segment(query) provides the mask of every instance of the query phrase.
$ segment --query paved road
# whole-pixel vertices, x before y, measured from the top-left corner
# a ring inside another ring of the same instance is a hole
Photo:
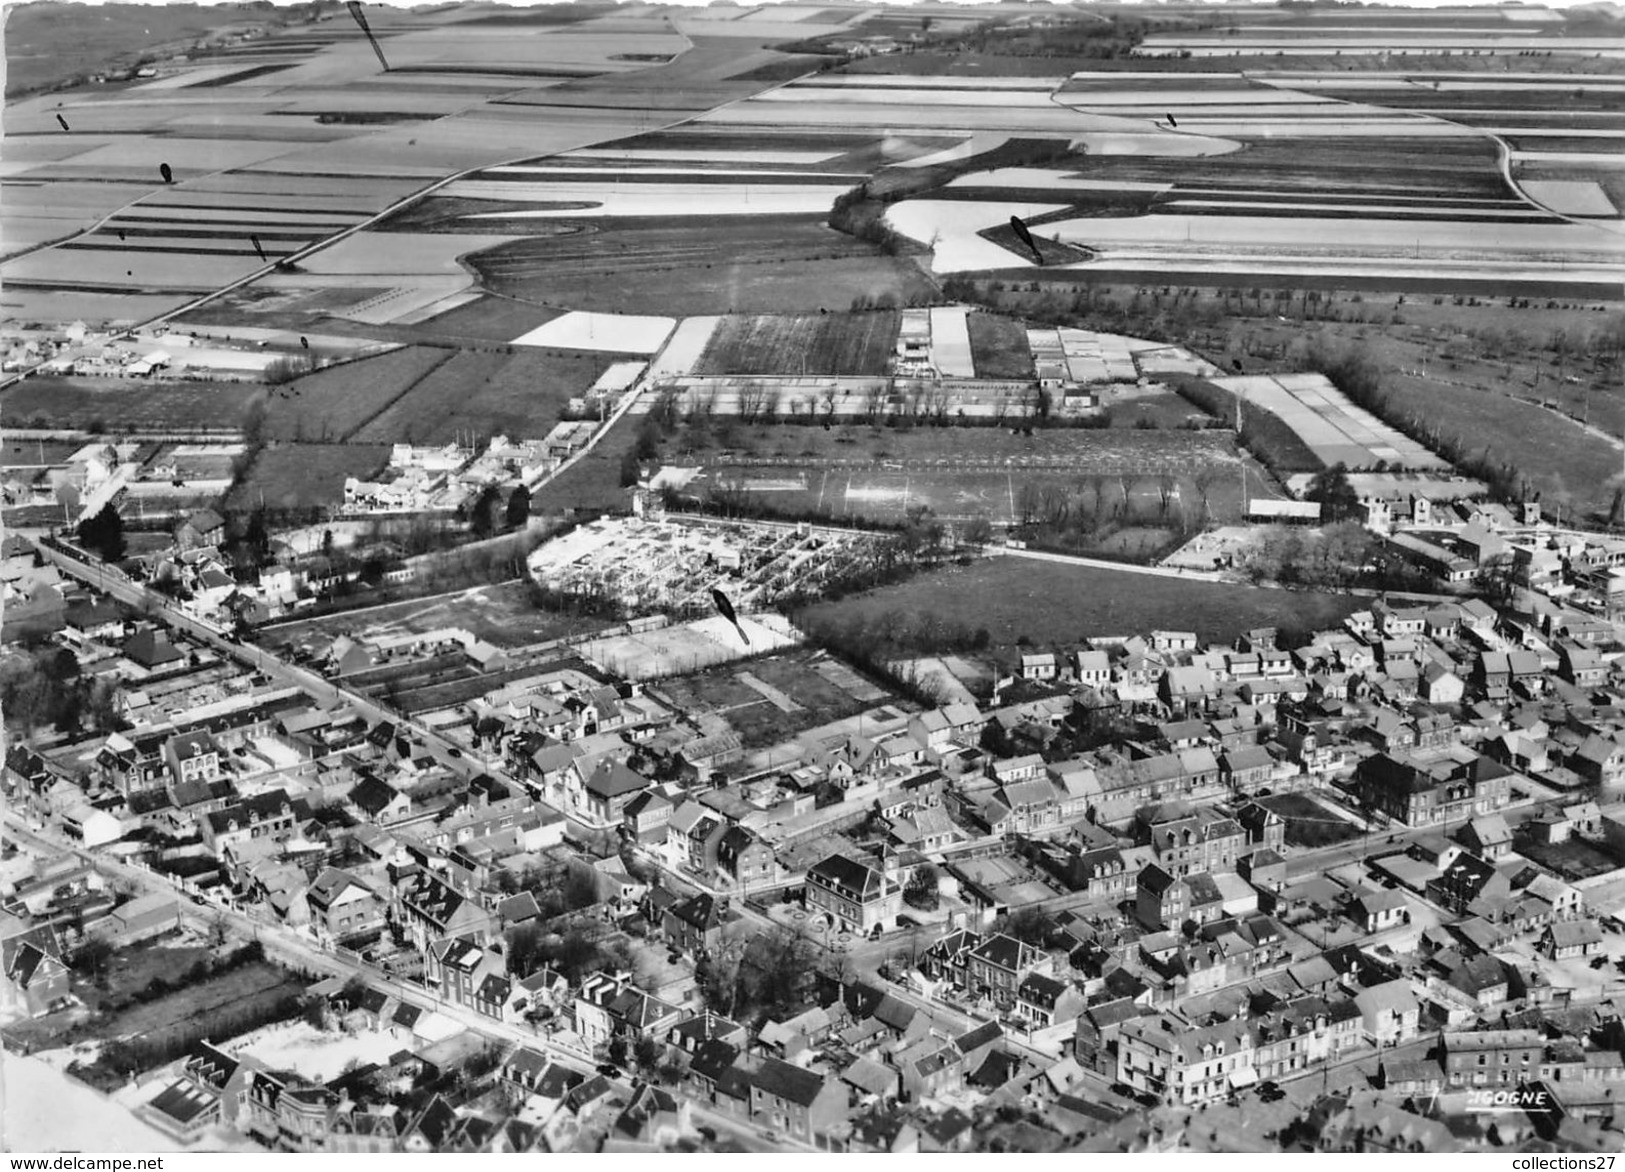
[[[94,562],[82,562],[38,540],[43,533],[30,532],[43,556],[65,573],[157,619],[186,636],[251,669],[259,671],[285,685],[297,687],[324,703],[344,703],[354,708],[372,724],[386,719],[413,732],[430,750],[432,755],[446,767],[465,778],[488,772],[518,791],[524,788],[498,766],[475,757],[444,735],[414,720],[255,645],[230,638],[178,608],[170,599],[131,581],[116,569]]]

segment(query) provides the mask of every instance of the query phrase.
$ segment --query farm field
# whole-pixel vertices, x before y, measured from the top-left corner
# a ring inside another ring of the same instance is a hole
[[[1488,391],[1401,377],[1391,380],[1393,398],[1438,427],[1442,433],[1456,436],[1471,453],[1514,465],[1540,491],[1543,508],[1551,513],[1561,506],[1565,519],[1575,514],[1595,522],[1604,519],[1616,488],[1620,487],[1625,457],[1618,442],[1582,430],[1576,423],[1542,407]]]
[[[1025,325],[1015,319],[989,313],[972,313],[967,318],[972,357],[976,376],[980,378],[1000,378],[1029,379],[1036,376]]]
[[[451,357],[449,352],[423,347],[405,347],[385,354],[328,367],[271,390],[267,398],[266,434],[277,439],[319,442],[339,442],[351,436]]]
[[[938,615],[945,622],[988,628],[994,648],[1011,648],[1021,636],[1040,644],[1146,632],[1153,629],[1194,629],[1202,642],[1227,643],[1249,628],[1275,625],[1285,634],[1334,626],[1367,602],[1355,596],[1279,591],[1080,566],[1010,554],[925,573],[905,583],[811,607],[796,616],[798,624],[871,622],[889,612]]]
[[[388,462],[391,446],[387,444],[274,442],[261,451],[246,476],[237,484],[225,502],[227,508],[248,510],[262,503],[270,509],[329,508],[342,501],[344,480],[349,477],[366,479],[376,475]]]
[[[511,298],[486,294],[468,303],[420,320],[414,325],[427,337],[463,339],[506,343],[560,315],[557,309]]]
[[[505,434],[514,439],[543,437],[558,421],[570,398],[584,393],[613,362],[611,356],[535,349],[520,349],[498,358],[497,364],[446,366],[444,376],[423,381],[366,428],[359,438],[393,442],[449,443],[458,432],[486,435]]]
[[[1625,429],[1625,397],[1582,355],[1607,349],[1606,334],[1618,328],[1618,315],[1579,310],[1512,310],[1503,304],[1468,308],[1408,298],[1402,307],[1406,328],[1375,331],[1343,323],[1319,326],[1329,337],[1363,348],[1384,370],[1384,385],[1395,404],[1462,441],[1469,452],[1514,464],[1543,494],[1543,504],[1605,513],[1619,484],[1625,455],[1616,439]],[[1270,320],[1249,323],[1243,328],[1255,347],[1287,347],[1303,328]],[[1528,345],[1530,339],[1543,341],[1559,330],[1574,339],[1577,353],[1561,365],[1553,352]],[[1584,418],[1604,434],[1586,430],[1572,417]],[[1525,340],[1514,349],[1509,340],[1520,336]]]
[[[566,219],[584,216],[690,216],[709,219],[722,207],[735,216],[822,215],[860,176],[836,176],[818,184],[776,181],[765,175],[760,182],[748,182],[741,177],[728,177],[725,182],[692,182],[693,176],[674,176],[664,182],[629,184],[612,179],[595,182],[565,182],[540,178],[527,182],[487,179],[460,179],[444,188],[445,197],[461,200],[488,200],[522,206],[493,211],[472,211],[462,216],[475,232],[487,226],[507,228],[527,219]]]
[[[741,315],[724,317],[715,330],[694,373],[716,375],[762,375],[795,373],[813,375],[885,375],[899,328],[899,314],[889,311],[854,314],[804,315]]]
[[[73,377],[34,375],[0,394],[0,405],[9,426],[82,428],[93,432],[144,429],[234,429],[241,425],[250,405],[265,394],[265,388],[255,383]]]
[[[599,434],[598,442],[567,469],[539,485],[532,495],[532,513],[555,512],[571,512],[589,515],[627,510],[631,494],[621,481],[622,461],[634,448],[637,442],[637,417],[629,413]]]
[[[375,443],[419,442],[418,433],[441,428],[450,405],[462,402],[474,387],[482,387],[502,370],[508,361],[505,355],[477,350],[450,351],[449,356],[372,416],[345,434],[344,439]]]
[[[686,227],[650,220],[604,220],[567,235],[529,236],[467,257],[487,289],[549,304],[627,313],[669,313],[679,303],[686,315],[750,309],[762,312],[845,310],[857,297],[895,298],[899,303],[934,294],[934,288],[913,264],[826,227],[821,217],[725,217]]]
[[[625,354],[650,355],[659,350],[675,326],[675,320],[669,317],[649,315],[618,315],[589,311],[565,313],[513,340],[515,346],[555,347],[559,349]]]
[[[89,25],[65,6],[43,5],[15,11],[6,22],[6,97],[10,99],[34,90],[65,83],[81,75],[101,72],[167,45],[185,46],[202,37],[267,24],[263,14],[257,20],[238,10],[190,4],[168,6],[156,12],[149,5],[109,4],[98,10],[105,19]]]

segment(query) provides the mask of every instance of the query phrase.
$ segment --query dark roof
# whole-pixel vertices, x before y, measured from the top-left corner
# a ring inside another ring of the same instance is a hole
[[[690,1064],[691,1073],[716,1081],[726,1071],[733,1067],[740,1053],[739,1049],[731,1044],[713,1037],[701,1045],[695,1054]]]
[[[952,1108],[938,1116],[922,1118],[919,1122],[919,1129],[940,1144],[950,1143],[972,1126],[972,1120],[957,1108]]]
[[[423,1012],[421,1008],[403,1002],[397,1006],[396,1010],[392,1017],[394,1023],[410,1028],[416,1024]]]
[[[770,1057],[765,1059],[762,1066],[750,1076],[753,1085],[764,1092],[808,1108],[826,1086],[824,1077],[816,1073]]]
[[[458,1123],[458,1117],[452,1107],[440,1096],[435,1095],[414,1122],[410,1130],[420,1132],[437,1148],[447,1139]]]
[[[711,895],[702,893],[693,896],[669,908],[669,914],[681,921],[701,931],[706,931],[720,925],[720,917],[716,908],[716,901]]]
[[[541,912],[534,895],[529,890],[501,900],[497,906],[497,913],[505,923],[517,923],[539,917]]]
[[[183,1124],[191,1121],[215,1103],[214,1097],[183,1081],[179,1081],[172,1084],[151,1101],[150,1108]]]
[[[610,798],[639,791],[648,787],[649,780],[631,769],[624,763],[612,760],[604,760],[586,783],[586,791],[599,797]]]
[[[1008,1083],[1021,1068],[1021,1060],[1001,1050],[993,1050],[976,1072],[969,1076],[969,1082],[986,1089],[996,1089]]]
[[[349,791],[348,798],[355,806],[370,816],[375,816],[384,809],[398,796],[398,792],[373,775],[367,774]]]
[[[871,867],[839,854],[832,854],[810,868],[809,875],[815,874],[839,886],[856,891],[865,896],[877,894],[884,881],[883,875]]]
[[[173,646],[164,632],[156,629],[149,629],[139,632],[126,641],[121,650],[124,656],[142,666],[151,668],[183,659],[182,653]]]
[[[968,1053],[983,1046],[995,1043],[1003,1037],[1002,1028],[995,1022],[987,1022],[973,1030],[956,1038],[955,1043],[962,1053]]]
[[[241,828],[254,822],[280,816],[285,808],[297,817],[304,803],[291,800],[285,790],[278,789],[269,792],[248,797],[222,810],[211,812],[206,816],[214,831],[221,832],[228,830],[233,821]]]

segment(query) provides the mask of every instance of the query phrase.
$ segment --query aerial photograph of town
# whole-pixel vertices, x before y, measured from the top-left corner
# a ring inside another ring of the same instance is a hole
[[[7,4],[0,184],[0,962],[0,1151],[221,1159],[257,1153],[1139,1153],[1502,1153],[1507,1168],[1612,1169],[1625,1124],[1625,4],[854,0],[77,4]]]

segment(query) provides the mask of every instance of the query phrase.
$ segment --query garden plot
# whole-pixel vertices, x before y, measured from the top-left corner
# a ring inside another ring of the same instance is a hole
[[[463,219],[470,222],[592,216],[689,217],[714,217],[723,209],[734,215],[822,214],[829,211],[836,198],[852,187],[850,183],[827,184],[719,183],[655,183],[519,182],[464,180],[450,184],[440,193],[449,197],[533,203],[554,203],[558,207],[467,214]]]
[[[571,312],[544,324],[514,340],[513,344],[618,353],[653,354],[660,350],[676,324],[675,319],[667,317],[606,314],[590,312]]]
[[[1245,402],[1273,413],[1288,425],[1327,467],[1340,462],[1350,468],[1368,468],[1380,463],[1415,470],[1447,469],[1449,464],[1353,403],[1318,373],[1271,376],[1239,376],[1213,379],[1214,384],[1241,396]]]
[[[885,222],[898,232],[932,248],[931,270],[939,274],[984,269],[1032,267],[1030,261],[980,236],[980,232],[1008,224],[1011,215],[1028,220],[1065,209],[1065,204],[1047,204],[933,200],[905,200],[886,209]],[[1088,220],[1065,223],[1092,224],[1102,221]],[[1046,224],[1043,233],[1047,235],[1053,230]]]

